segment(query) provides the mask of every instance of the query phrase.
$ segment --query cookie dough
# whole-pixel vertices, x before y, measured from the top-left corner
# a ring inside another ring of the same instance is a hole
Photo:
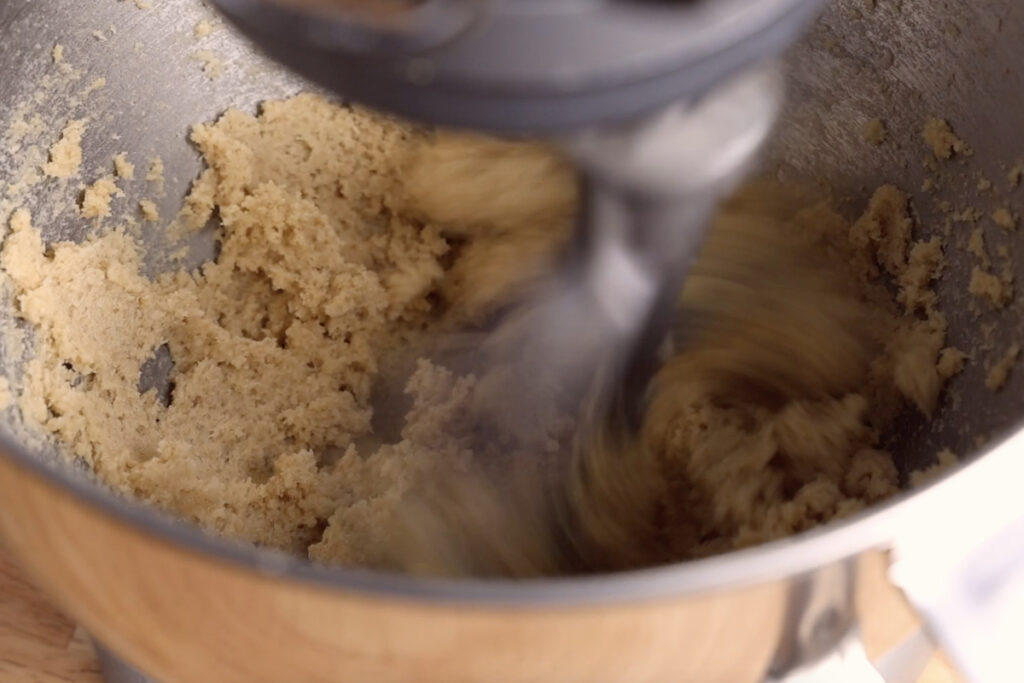
[[[204,212],[202,224],[216,206],[223,224],[219,259],[196,272],[175,272],[150,281],[143,274],[142,250],[127,230],[114,229],[85,243],[44,245],[25,212],[18,212],[1,256],[23,316],[36,328],[36,357],[27,365],[20,400],[27,417],[55,435],[67,450],[110,485],[219,533],[253,543],[304,553],[319,540],[328,519],[342,509],[353,539],[371,538],[373,514],[415,480],[415,470],[464,454],[454,446],[447,455],[436,448],[427,433],[444,425],[438,416],[399,446],[372,445],[370,391],[382,354],[401,346],[429,320],[435,305],[430,296],[444,274],[443,260],[450,249],[437,227],[401,215],[400,167],[412,134],[398,124],[335,106],[315,96],[303,96],[288,102],[268,103],[259,118],[230,111],[215,125],[197,126],[192,135],[210,167],[198,185],[214,203],[189,202],[190,212]],[[170,404],[164,405],[156,389],[140,392],[141,369],[164,347],[172,360]],[[368,561],[373,549],[363,539],[335,548],[339,562]]]
[[[985,383],[986,387],[991,391],[997,391],[1003,388],[1006,383],[1013,368],[1016,364],[1021,353],[1021,347],[1017,344],[1012,344],[998,361],[990,367],[987,373]]]
[[[922,134],[925,142],[932,150],[936,158],[949,161],[954,155],[970,155],[970,149],[966,142],[959,138],[954,132],[948,121],[935,117],[930,117],[926,122]]]
[[[82,218],[102,219],[111,215],[111,202],[115,196],[123,194],[117,186],[114,178],[110,176],[105,176],[86,188],[84,192],[80,209]]]
[[[941,275],[942,253],[938,239],[916,241],[906,196],[894,187],[879,188],[864,215],[851,225],[826,202],[814,202],[775,183],[750,185],[720,210],[705,250],[682,295],[684,343],[655,379],[641,437],[637,440],[622,432],[600,431],[578,444],[573,467],[548,496],[534,493],[545,486],[539,476],[518,487],[483,475],[459,486],[444,484],[407,510],[395,538],[402,539],[397,557],[404,568],[430,574],[544,575],[553,572],[611,571],[701,557],[778,539],[854,513],[897,492],[900,482],[890,454],[880,450],[880,441],[899,412],[909,405],[926,415],[934,414],[943,384],[963,367],[964,353],[946,347],[946,322],[929,287]],[[901,284],[896,297],[882,284],[884,272]]]
[[[885,122],[880,119],[874,119],[865,123],[862,128],[862,136],[865,141],[873,145],[878,146],[882,145],[888,138],[888,130]]]
[[[46,175],[54,178],[67,179],[78,173],[82,160],[82,151],[81,147],[82,139],[86,129],[86,124],[84,120],[72,120],[65,126],[59,140],[52,145],[49,152],[49,161],[43,166],[43,170]]]
[[[119,153],[113,157],[113,163],[117,177],[126,180],[132,180],[134,177],[135,166],[127,159],[126,153]]]
[[[407,348],[428,336],[481,322],[548,269],[570,234],[576,202],[575,176],[564,162],[538,146],[419,131],[379,116],[304,95],[264,105],[258,117],[234,110],[191,133],[207,164],[172,227],[187,233],[220,217],[219,256],[199,269],[145,277],[142,248],[128,229],[114,228],[80,243],[44,244],[27,211],[15,212],[1,258],[21,315],[35,331],[36,347],[16,394],[25,418],[54,436],[68,454],[115,488],[230,538],[304,554],[325,563],[448,573],[531,574],[618,568],[698,557],[774,539],[856,512],[898,490],[896,467],[878,444],[897,413],[908,406],[931,415],[945,381],[962,366],[963,356],[945,346],[946,325],[930,286],[943,267],[940,240],[916,241],[906,197],[894,187],[881,187],[860,219],[850,223],[826,202],[774,184],[753,184],[724,207],[680,303],[692,327],[655,381],[641,439],[577,440],[574,460],[560,454],[581,425],[569,416],[552,416],[544,453],[482,428],[477,393],[484,381],[420,359],[405,387],[410,400],[396,440],[374,430],[374,389]],[[557,540],[551,510],[567,512],[581,541],[567,551]],[[171,365],[164,391],[148,374]],[[511,465],[512,475],[494,479],[495,463]],[[882,282],[889,276],[899,285],[895,296]],[[423,496],[438,485],[449,495]],[[146,179],[163,176],[154,162]]]
[[[1002,309],[1013,299],[1013,289],[1012,274],[1008,272],[1000,276],[987,271],[981,267],[975,266],[972,270],[968,290],[973,295],[988,302],[994,309]]]
[[[144,219],[151,222],[156,222],[160,220],[159,210],[156,204],[152,200],[146,199],[142,199],[139,203],[139,207]]]
[[[1007,230],[1015,230],[1018,223],[1018,217],[1013,214],[1009,209],[1004,208],[1000,208],[993,212],[992,217],[993,221],[999,226]]]

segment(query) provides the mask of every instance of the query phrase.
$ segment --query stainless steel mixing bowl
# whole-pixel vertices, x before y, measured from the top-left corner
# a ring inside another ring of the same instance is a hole
[[[881,551],[894,562],[891,574],[964,670],[994,681],[1006,676],[1012,634],[1021,631],[1024,543],[1014,524],[1024,516],[1016,485],[1024,474],[1020,372],[996,395],[983,388],[985,367],[1024,327],[1020,303],[996,315],[972,313],[965,290],[971,263],[961,248],[949,247],[949,266],[938,288],[951,324],[951,343],[975,349],[983,325],[994,325],[992,349],[978,348],[973,361],[947,392],[940,418],[929,426],[909,414],[891,441],[904,474],[928,463],[941,446],[974,460],[942,481],[858,517],[781,543],[673,567],[582,579],[527,582],[425,581],[362,571],[324,569],[290,557],[219,541],[107,491],[42,447],[31,447],[14,411],[7,411],[0,440],[0,533],[34,578],[101,641],[164,681],[225,680],[652,681],[674,680],[735,681],[784,678],[803,668],[871,676],[856,641],[852,591],[859,568]],[[948,118],[971,144],[976,154],[950,166],[937,196],[958,209],[974,206],[989,214],[996,202],[976,190],[979,173],[1005,186],[1007,170],[1024,152],[1016,148],[1024,107],[1024,5],[1010,0],[905,0],[899,2],[839,0],[787,60],[791,102],[763,164],[769,174],[826,184],[854,210],[880,182],[895,182],[911,192],[924,234],[944,229],[945,217],[931,194],[917,191],[927,174],[921,127],[930,114]],[[225,28],[197,44],[192,27],[210,11],[192,0],[158,0],[145,11],[129,1],[7,0],[0,5],[0,133],[20,114],[18,104],[37,98],[32,109],[54,126],[73,116],[90,118],[84,172],[98,175],[116,151],[164,158],[168,186],[160,213],[172,215],[200,165],[185,139],[188,127],[231,106],[252,109],[261,100],[295,93],[305,85],[257,56]],[[80,239],[87,226],[43,182],[27,202],[48,239]],[[45,148],[0,149],[0,179],[9,183],[42,158]],[[50,84],[52,46],[64,44],[66,59],[89,74],[77,85]],[[877,149],[861,139],[862,124],[877,117],[886,120],[891,140]],[[107,84],[69,112],[67,100],[97,76]],[[211,50],[225,67],[216,81],[203,72],[200,50]],[[26,350],[10,343],[0,350],[6,367],[14,373]],[[991,243],[1013,245],[1018,236],[988,225]],[[7,328],[17,325],[8,301],[0,317]],[[949,243],[962,245],[967,228],[955,225]],[[919,639],[897,654],[915,654]],[[159,232],[147,235],[158,252]]]

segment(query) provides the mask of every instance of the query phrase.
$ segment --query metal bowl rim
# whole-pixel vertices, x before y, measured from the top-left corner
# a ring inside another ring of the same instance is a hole
[[[520,608],[622,603],[742,588],[802,575],[869,550],[889,548],[900,530],[913,522],[912,504],[925,497],[940,498],[938,488],[950,489],[958,477],[950,475],[925,489],[904,493],[857,516],[758,547],[673,565],[605,575],[524,580],[498,579],[443,579],[411,577],[392,572],[320,566],[298,557],[214,537],[195,526],[172,518],[147,504],[119,496],[101,484],[71,471],[69,467],[50,465],[5,434],[0,434],[0,455],[119,524],[171,546],[235,568],[327,590],[387,598],[472,605],[486,604]]]

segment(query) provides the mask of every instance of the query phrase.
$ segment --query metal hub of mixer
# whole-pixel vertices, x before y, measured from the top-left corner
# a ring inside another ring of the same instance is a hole
[[[544,133],[636,117],[706,92],[730,75],[776,55],[791,44],[817,12],[822,0],[706,0],[700,1],[598,0],[428,0],[382,3],[389,11],[366,11],[381,4],[347,0],[218,0],[218,5],[258,45],[282,63],[348,98],[427,123],[514,132]]]

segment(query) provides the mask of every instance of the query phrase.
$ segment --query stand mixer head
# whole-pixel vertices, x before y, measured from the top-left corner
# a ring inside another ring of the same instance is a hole
[[[536,377],[552,378],[572,400],[593,387],[594,367],[605,367],[610,391],[598,390],[599,395],[639,397],[657,366],[654,353],[672,329],[678,291],[701,246],[703,235],[717,204],[738,185],[775,121],[783,98],[773,59],[796,38],[817,12],[821,0],[710,0],[687,2],[553,0],[217,0],[228,16],[269,54],[313,80],[354,101],[430,124],[548,137],[564,148],[581,170],[585,190],[575,252],[547,288],[530,301],[514,333],[503,337],[489,363],[515,358],[519,382],[506,393],[534,414],[546,405],[534,391]],[[530,431],[536,421],[504,405],[516,431]]]
[[[742,70],[769,60],[793,43],[817,12],[823,0],[216,0],[220,9],[267,53],[303,75],[353,101],[433,125],[546,135],[641,117],[678,102],[695,100]]]

